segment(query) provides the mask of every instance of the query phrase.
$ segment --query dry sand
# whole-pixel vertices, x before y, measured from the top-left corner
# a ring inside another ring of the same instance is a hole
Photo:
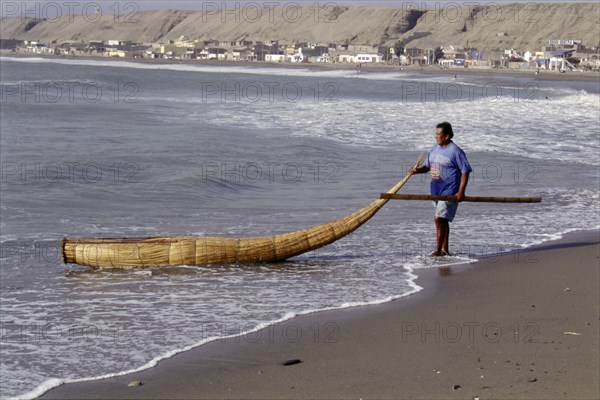
[[[569,234],[565,239],[525,251],[486,259],[469,265],[419,271],[418,284],[426,288],[421,292],[386,304],[303,315],[251,335],[220,340],[160,362],[157,367],[139,373],[104,380],[64,385],[47,393],[43,398],[67,399],[98,398],[237,398],[312,398],[467,399],[479,398],[526,399],[596,399],[600,398],[599,306],[600,231]],[[303,363],[283,367],[279,362],[299,358]],[[128,382],[142,381],[142,386],[129,387]]]

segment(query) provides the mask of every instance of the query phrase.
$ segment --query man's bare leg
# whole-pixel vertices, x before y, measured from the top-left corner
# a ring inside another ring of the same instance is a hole
[[[450,253],[449,248],[449,235],[450,231],[449,222],[447,219],[442,219],[442,220],[446,227],[445,230],[445,235],[444,240],[442,246],[442,255],[446,255],[450,256],[454,255]]]
[[[436,226],[436,246],[434,251],[429,256],[443,256],[443,250],[444,242],[447,249],[447,244],[448,240],[447,238],[449,230],[448,220],[443,218],[435,217],[434,219]]]

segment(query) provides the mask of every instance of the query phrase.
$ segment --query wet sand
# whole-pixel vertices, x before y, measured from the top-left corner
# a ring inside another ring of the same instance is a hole
[[[111,398],[116,399],[191,398],[306,398],[469,399],[478,398],[529,399],[596,399],[600,397],[599,305],[600,231],[570,233],[565,238],[523,251],[492,257],[466,265],[416,271],[419,276],[417,283],[425,289],[419,293],[384,304],[307,314],[241,337],[222,339],[162,361],[154,368],[137,373],[108,379],[62,385],[42,397],[56,399]],[[284,367],[280,362],[297,358],[302,362]],[[128,387],[131,381],[142,381],[142,386]]]

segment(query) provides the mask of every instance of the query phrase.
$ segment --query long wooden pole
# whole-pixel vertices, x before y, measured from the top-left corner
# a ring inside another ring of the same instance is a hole
[[[505,203],[538,203],[542,201],[541,197],[494,197],[472,196],[465,196],[463,201],[468,202],[482,202]],[[381,199],[396,200],[427,200],[456,201],[456,196],[442,196],[418,194],[395,194],[381,193],[380,197]]]

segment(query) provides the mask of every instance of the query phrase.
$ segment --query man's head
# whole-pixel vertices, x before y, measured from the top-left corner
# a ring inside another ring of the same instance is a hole
[[[453,137],[453,130],[451,124],[448,122],[443,122],[436,125],[436,140],[437,144],[442,146],[446,145],[450,142]]]

